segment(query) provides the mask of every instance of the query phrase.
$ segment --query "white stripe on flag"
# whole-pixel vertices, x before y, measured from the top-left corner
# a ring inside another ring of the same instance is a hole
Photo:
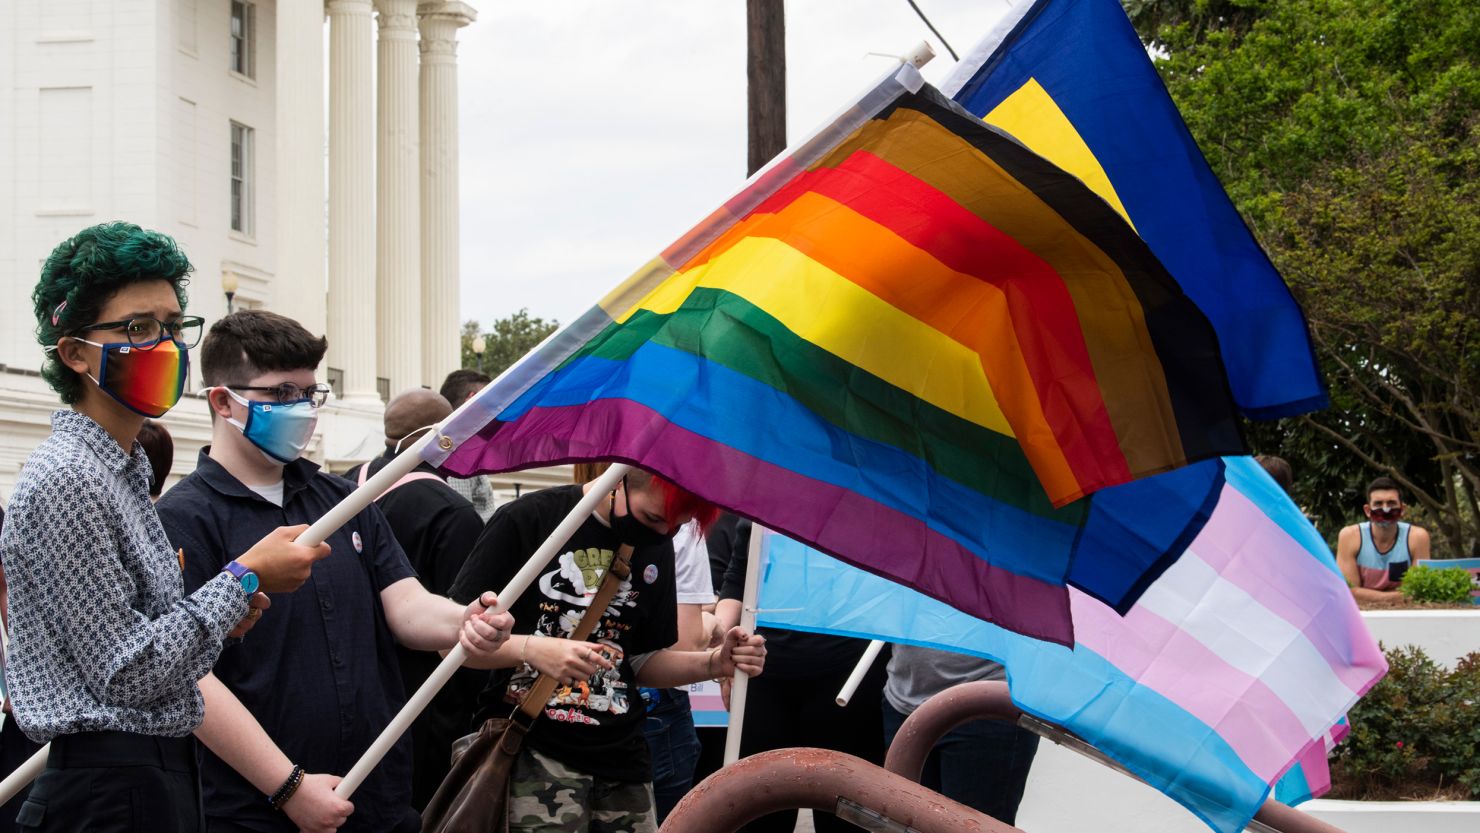
[[[1329,730],[1330,715],[1343,713],[1354,696],[1300,629],[1278,616],[1241,588],[1223,579],[1211,566],[1190,549],[1140,598],[1138,605],[1178,625],[1181,629],[1231,666],[1263,682],[1291,709],[1313,740]]]

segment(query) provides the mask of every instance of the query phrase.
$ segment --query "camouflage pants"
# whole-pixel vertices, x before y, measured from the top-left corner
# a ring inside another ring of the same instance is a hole
[[[565,765],[526,747],[517,761],[511,778],[508,821],[510,833],[657,833],[652,784],[614,781],[595,777]]]

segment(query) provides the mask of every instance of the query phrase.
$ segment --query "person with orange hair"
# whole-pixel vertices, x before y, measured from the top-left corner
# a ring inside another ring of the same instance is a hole
[[[480,701],[475,724],[506,715],[530,691],[538,674],[554,675],[558,686],[528,734],[510,780],[509,831],[549,830],[656,833],[650,752],[642,732],[645,715],[639,687],[670,688],[742,670],[753,676],[764,670],[765,640],[738,627],[728,630],[720,646],[706,651],[679,650],[673,535],[692,518],[702,528],[716,520],[717,508],[658,476],[634,468],[546,564],[537,581],[510,609],[515,618],[514,635],[501,650]],[[453,599],[469,598],[485,586],[503,588],[592,486],[594,482],[535,491],[501,507],[493,514],[453,586]],[[630,572],[587,642],[569,639],[623,545],[631,546]]]

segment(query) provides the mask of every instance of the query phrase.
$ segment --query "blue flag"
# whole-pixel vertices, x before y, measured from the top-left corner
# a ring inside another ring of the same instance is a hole
[[[1039,0],[1011,9],[995,31],[965,57],[941,89],[964,107],[1086,183],[1129,221],[1193,301],[1208,316],[1218,337],[1235,401],[1246,417],[1268,419],[1323,408],[1328,401],[1303,316],[1284,282],[1238,214],[1192,138],[1118,0]]]

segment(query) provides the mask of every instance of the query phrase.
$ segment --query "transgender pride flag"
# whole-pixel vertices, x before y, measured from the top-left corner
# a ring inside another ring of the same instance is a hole
[[[963,614],[949,606],[842,563],[775,533],[765,533],[759,622],[764,625],[883,639],[981,655],[1005,663],[1013,699],[1022,710],[1071,730],[1195,813],[1217,831],[1241,831],[1278,783],[1278,797],[1290,804],[1327,789],[1326,749],[1344,733],[1343,715],[1387,670],[1383,657],[1366,628],[1323,540],[1289,499],[1250,458],[1228,458],[1197,464],[1218,488],[1210,519],[1176,562],[1151,584],[1124,616],[1077,590],[1070,590],[1076,645],[1072,648],[1024,637]],[[1118,510],[1124,535],[1134,535],[1144,519],[1167,511],[1163,505],[1127,502]]]

